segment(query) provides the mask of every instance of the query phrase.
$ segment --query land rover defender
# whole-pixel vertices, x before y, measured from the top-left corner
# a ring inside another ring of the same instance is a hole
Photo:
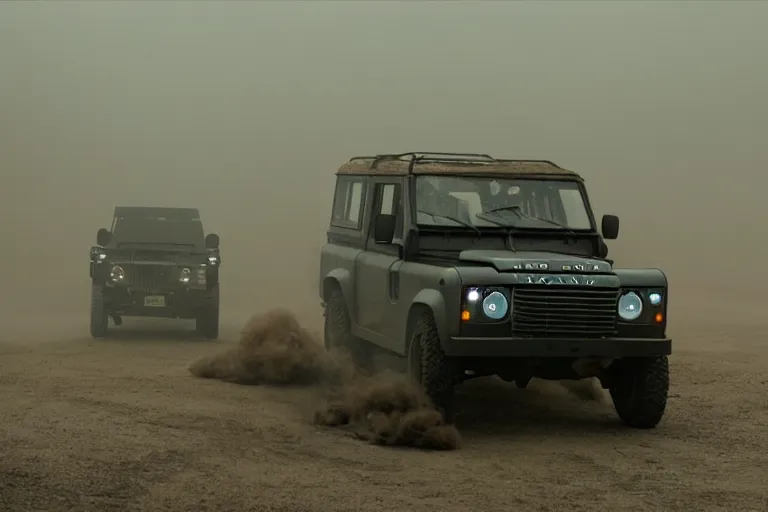
[[[363,365],[374,350],[384,351],[403,363],[401,368],[421,384],[435,405],[452,421],[454,386],[471,377],[495,375],[524,388],[533,377],[556,380],[598,378],[604,389],[608,389],[621,422],[633,428],[655,428],[666,409],[669,382],[668,361],[672,342],[667,336],[668,281],[660,269],[617,269],[608,257],[605,241],[618,238],[619,217],[604,214],[599,232],[582,177],[549,161],[497,159],[484,154],[406,153],[352,158],[338,169],[330,225],[321,254],[319,291],[325,308],[325,342],[328,349],[343,348]]]
[[[110,317],[115,326],[122,325],[122,316],[129,316],[195,319],[198,334],[210,339],[217,339],[219,329],[219,269],[221,262],[218,235],[212,233],[205,235],[198,210],[193,208],[137,207],[117,206],[114,211],[111,229],[98,229],[96,245],[90,248],[90,275],[92,282],[90,329],[93,338],[107,337]]]

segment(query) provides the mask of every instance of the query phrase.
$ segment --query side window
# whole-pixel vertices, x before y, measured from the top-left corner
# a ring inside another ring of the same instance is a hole
[[[380,183],[375,186],[375,200],[373,215],[373,219],[377,214],[393,215],[397,216],[395,229],[396,239],[402,232],[402,226],[403,218],[401,210],[401,184]],[[372,231],[369,236],[373,236]]]
[[[361,225],[362,206],[364,199],[364,183],[362,179],[358,178],[339,177],[338,179],[334,199],[332,225],[353,229],[360,229]]]
[[[385,214],[392,214],[395,210],[395,194],[396,184],[385,184],[380,186],[382,187],[380,208],[378,213]]]

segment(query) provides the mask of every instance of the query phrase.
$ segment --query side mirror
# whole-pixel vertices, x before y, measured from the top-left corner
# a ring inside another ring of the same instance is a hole
[[[605,239],[612,240],[617,239],[619,231],[619,218],[614,215],[605,215],[602,217],[601,228],[602,234]]]
[[[205,238],[205,245],[207,249],[215,249],[219,248],[220,239],[218,235],[214,233],[209,233]]]
[[[111,236],[112,236],[110,231],[104,228],[100,228],[97,232],[97,245],[102,246],[106,246],[111,240]]]
[[[388,244],[392,243],[395,234],[396,216],[389,214],[378,214],[375,220],[374,227],[374,241],[377,243]]]

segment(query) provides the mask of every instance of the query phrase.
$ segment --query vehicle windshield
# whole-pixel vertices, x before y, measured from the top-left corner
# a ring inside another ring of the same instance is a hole
[[[585,201],[579,183],[575,181],[451,176],[437,176],[425,175],[416,177],[416,188],[415,207],[418,224],[436,226],[460,226],[489,227],[496,226],[549,229],[588,230],[593,228]]]
[[[126,244],[152,244],[186,246],[201,249],[204,245],[204,233],[201,221],[145,219],[117,218],[113,221],[113,232],[112,243],[119,247]]]

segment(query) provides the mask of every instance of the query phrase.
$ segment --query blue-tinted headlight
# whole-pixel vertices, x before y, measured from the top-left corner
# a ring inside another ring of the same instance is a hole
[[[491,293],[483,300],[482,305],[483,313],[489,318],[495,320],[500,320],[505,317],[509,309],[509,303],[506,297],[502,293],[495,291]]]
[[[634,292],[628,292],[620,297],[618,304],[618,315],[624,320],[633,321],[639,318],[642,313],[643,307],[642,299]]]

